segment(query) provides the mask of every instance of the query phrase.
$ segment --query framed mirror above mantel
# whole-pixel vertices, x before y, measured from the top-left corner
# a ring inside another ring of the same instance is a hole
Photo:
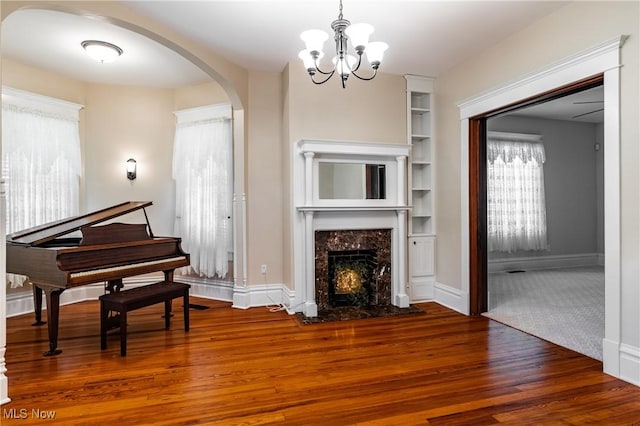
[[[296,207],[315,207],[391,207],[406,208],[406,163],[409,153],[409,147],[405,144],[393,144],[307,140],[300,140],[298,144],[301,165],[304,172],[303,194],[296,198]]]

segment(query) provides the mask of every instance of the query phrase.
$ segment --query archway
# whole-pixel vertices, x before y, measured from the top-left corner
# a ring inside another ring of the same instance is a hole
[[[232,104],[233,114],[234,164],[234,207],[233,211],[234,235],[234,286],[246,284],[246,242],[245,165],[245,137],[246,131],[245,114],[247,78],[246,70],[238,67],[191,41],[181,38],[170,31],[140,16],[134,14],[128,9],[114,2],[97,2],[67,3],[63,6],[53,3],[35,2],[3,2],[1,8],[2,22],[13,13],[22,9],[40,9],[66,13],[98,20],[123,28],[148,38],[173,51],[187,60],[207,74],[223,88]],[[5,359],[6,345],[6,286],[0,286],[0,405],[9,401]],[[5,200],[4,185],[0,197],[0,232],[4,234],[5,213],[4,204]],[[0,251],[0,275],[4,275],[6,269],[5,248],[4,243]],[[223,71],[217,70],[218,63]]]

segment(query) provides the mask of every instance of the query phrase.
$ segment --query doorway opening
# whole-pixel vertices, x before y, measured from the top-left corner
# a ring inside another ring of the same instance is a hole
[[[602,343],[604,336],[604,172],[604,111],[603,86],[600,85],[529,107],[519,108],[487,119],[487,275],[488,309],[483,315],[502,323],[602,361]]]
[[[487,229],[487,158],[486,154],[487,142],[487,121],[491,118],[520,109],[536,105],[599,86],[604,83],[604,74],[599,74],[592,77],[557,88],[506,106],[469,118],[469,261],[470,280],[469,285],[469,314],[477,316],[488,310],[488,252]]]

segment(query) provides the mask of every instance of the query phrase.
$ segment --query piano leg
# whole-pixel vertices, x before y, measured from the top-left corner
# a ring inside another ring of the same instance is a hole
[[[57,349],[58,330],[59,322],[59,306],[60,294],[65,290],[58,288],[50,289],[45,289],[47,308],[48,329],[49,339],[49,351],[43,353],[44,356],[52,356],[60,354],[62,350]]]
[[[42,289],[34,283],[32,283],[33,298],[34,304],[35,323],[31,324],[34,326],[46,324],[42,320]]]
[[[171,282],[173,282],[174,273],[174,269],[170,269],[172,270],[167,270],[163,271],[164,275],[164,281]],[[166,321],[171,317],[173,316],[172,309],[172,300],[170,300],[166,303],[168,303],[168,310],[164,310],[166,311],[164,312],[168,312],[169,317],[166,317],[166,313],[165,314],[164,316]]]

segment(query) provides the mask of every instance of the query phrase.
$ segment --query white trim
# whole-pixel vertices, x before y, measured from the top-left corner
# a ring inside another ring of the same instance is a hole
[[[543,136],[536,134],[531,134],[515,133],[507,132],[487,131],[487,139],[499,139],[499,140],[503,139],[534,142],[539,142],[543,140]]]
[[[79,111],[84,107],[83,105],[35,93],[13,88],[6,86],[2,86],[2,102],[18,107],[31,109],[63,117],[69,120],[79,121]]]
[[[461,126],[461,232],[461,271],[462,289],[468,293],[469,285],[469,222],[468,199],[469,195],[468,146],[469,118],[486,113],[499,108],[599,74],[604,74],[604,90],[605,112],[604,124],[605,164],[605,252],[605,337],[606,348],[603,352],[603,368],[606,373],[622,378],[620,347],[622,319],[621,315],[620,240],[620,77],[620,49],[628,36],[619,36],[547,66],[543,69],[524,76],[513,82],[507,83],[498,88],[480,94],[459,103]]]
[[[605,152],[604,165],[604,241],[605,263],[605,339],[621,344],[622,314],[621,310],[622,300],[621,272],[621,235],[620,210],[621,200],[620,193],[621,189],[620,174],[620,81],[619,68],[604,73],[604,148]],[[603,352],[603,371],[616,377],[620,377],[620,354],[607,358]]]
[[[296,142],[293,154],[292,181],[299,183],[293,186],[293,261],[293,280],[296,291],[295,304],[307,316],[316,317],[318,308],[315,298],[315,231],[320,230],[392,229],[391,268],[391,303],[400,307],[409,307],[409,298],[406,292],[405,272],[406,268],[406,213],[409,208],[406,204],[406,160],[411,148],[406,144],[397,144],[304,139]],[[387,168],[387,198],[383,200],[347,200],[319,199],[317,163],[326,159],[363,163],[384,160]],[[245,298],[237,303],[246,305],[251,302]]]
[[[194,297],[227,302],[233,302],[232,307],[242,309],[267,306],[275,306],[292,314],[298,308],[294,305],[295,299],[295,292],[291,290],[282,283],[236,287],[230,282],[203,279],[195,277],[181,276],[175,276],[176,281],[183,282],[191,285],[190,296]],[[97,300],[100,295],[104,294],[104,288],[101,282],[91,285],[71,288],[61,294],[60,306],[91,300]],[[12,294],[7,297],[7,318],[34,312],[33,305],[32,291],[26,291]],[[128,289],[152,283],[162,279],[161,276],[147,276],[127,279],[125,284]],[[236,304],[236,299],[243,301],[243,304]],[[43,308],[46,308],[46,302],[43,301]],[[240,297],[235,297],[238,292]]]
[[[216,104],[197,107],[173,112],[177,120],[177,124],[183,124],[220,118],[231,119],[232,117],[231,103],[219,103],[221,104]]]
[[[434,286],[434,301],[439,304],[464,314],[468,314],[469,309],[468,300],[468,293],[441,283],[436,282]]]
[[[632,345],[621,344],[619,349],[620,353],[620,373],[619,377],[624,380],[637,386],[640,386],[640,348],[631,346]]]
[[[560,255],[554,255],[531,257],[520,257],[496,259],[490,259],[488,262],[488,273],[502,272],[514,270],[529,270],[552,269],[571,267],[590,266],[595,266],[600,265],[600,255],[597,253],[586,253],[582,254]]]
[[[337,156],[346,156],[382,157],[393,159],[398,156],[408,157],[410,148],[407,144],[391,144],[379,143],[357,142],[330,140],[313,140],[305,139],[298,141],[299,153],[303,154],[308,152],[313,153],[318,155],[329,154]]]
[[[525,75],[516,80],[474,96],[458,103],[461,119],[472,117],[539,94],[588,77],[602,73],[611,69],[619,67],[619,50],[629,36],[619,36],[546,66],[542,69]],[[540,88],[541,84],[545,88]]]

